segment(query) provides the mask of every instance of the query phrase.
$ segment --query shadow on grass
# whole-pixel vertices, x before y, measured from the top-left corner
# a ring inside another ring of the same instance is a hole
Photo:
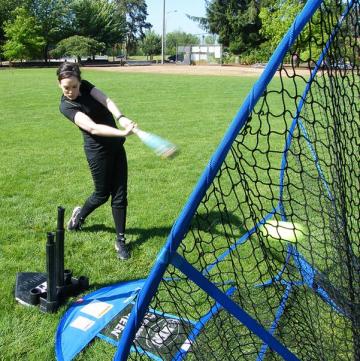
[[[126,232],[127,237],[131,248],[137,247],[144,243],[150,239],[155,237],[166,238],[170,232],[171,226],[167,227],[163,227],[143,228],[128,228]],[[96,224],[86,227],[86,226],[81,229],[85,232],[106,232],[113,233],[115,238],[115,231],[114,227],[109,227],[105,225],[101,224]]]
[[[133,247],[137,247],[149,240],[149,239],[157,237],[162,238],[164,239],[164,243],[171,229],[171,225],[167,227],[156,227],[144,229],[142,228],[129,228],[126,233],[127,233],[130,242],[131,248]]]
[[[211,211],[204,214],[197,214],[190,227],[193,232],[197,230],[219,236],[225,236],[225,233],[230,231],[230,227],[237,235],[247,233],[245,227],[237,216],[229,213],[228,212],[224,213],[217,211]],[[143,228],[131,227],[127,229],[126,234],[131,248],[139,246],[154,237],[164,238],[164,243],[171,230],[172,226],[170,226],[147,228]],[[92,224],[94,225],[82,227],[84,232],[107,232],[115,234],[115,230],[114,227],[109,227],[103,224]]]
[[[209,233],[213,235],[220,236],[231,235],[232,232],[238,235],[244,235],[247,231],[241,219],[236,215],[227,211],[221,212],[212,210],[204,213],[197,213],[196,219],[194,219],[190,228],[194,231],[198,230],[202,232]]]
[[[197,215],[194,219],[190,228],[192,232],[210,233],[216,236],[229,236],[229,227],[238,235],[233,234],[234,241],[237,241],[240,234],[246,233],[246,230],[239,218],[235,215],[226,213],[226,216],[224,213],[217,211],[212,211]],[[126,233],[129,243],[130,250],[133,250],[153,238],[160,238],[164,245],[171,230],[171,225],[167,226],[147,228],[129,227]],[[114,228],[99,224],[95,224],[87,227],[83,227],[84,231],[93,232],[108,232],[115,233]],[[111,286],[120,282],[127,282],[130,280],[112,280],[109,282],[104,282],[91,284],[91,290],[93,291],[102,287]]]
[[[114,227],[109,227],[102,224],[94,224],[90,226],[82,226],[82,231],[87,232],[109,232],[114,233],[115,231]]]

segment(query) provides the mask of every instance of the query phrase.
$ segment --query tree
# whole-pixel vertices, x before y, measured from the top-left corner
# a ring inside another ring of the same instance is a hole
[[[263,44],[263,48],[267,48],[271,54],[280,42],[305,4],[305,0],[276,0],[270,5],[263,7],[259,15],[262,21],[262,25],[261,34],[266,38],[266,42]],[[309,59],[316,60],[321,55],[323,44],[323,20],[320,12],[316,12],[313,16],[311,26],[306,25],[297,40],[293,48],[297,59],[300,57],[304,62]],[[343,8],[330,1],[327,1],[327,10],[330,14],[335,24],[341,16]],[[344,56],[347,51],[349,55],[352,51],[352,47],[345,44],[339,44],[333,49],[343,49],[343,54],[332,54],[336,61]],[[339,40],[335,37],[333,41],[333,46]],[[348,29],[347,26],[342,29]]]
[[[219,0],[213,0],[208,6],[206,11],[209,22],[209,28],[212,33],[219,34],[220,41],[224,46],[228,46],[231,52],[235,54],[240,54],[253,49],[259,46],[263,40],[263,39],[259,33],[261,26],[261,22],[258,16],[259,12],[259,2],[252,0],[227,0],[223,1]]]
[[[41,54],[41,51],[45,43],[45,39],[40,35],[41,29],[39,25],[37,25],[35,18],[29,15],[26,9],[22,8],[17,8],[13,13],[13,20],[5,23],[4,29],[6,41],[2,49],[5,57],[10,60],[22,59],[31,59],[35,58]]]
[[[192,34],[187,33],[180,31],[173,31],[175,32],[170,32],[166,34],[166,47],[167,53],[172,55],[177,53],[176,52],[176,47],[179,45],[199,45],[200,41],[198,37]]]
[[[153,31],[149,31],[145,33],[145,36],[141,42],[141,49],[145,55],[150,56],[150,60],[152,60],[153,55],[157,55],[161,53],[161,36],[157,34]]]
[[[56,48],[51,51],[51,55],[57,58],[64,57],[76,57],[78,62],[81,62],[81,57],[88,56],[93,56],[102,51],[105,50],[105,44],[97,41],[94,39],[76,35],[62,40],[57,44]]]
[[[188,15],[189,18],[199,23],[201,27],[213,34],[218,34],[220,43],[229,48],[229,50],[235,54],[239,54],[249,52],[259,46],[264,40],[262,36],[259,32],[261,28],[261,22],[259,17],[260,7],[260,1],[256,0],[208,0],[206,3],[206,18],[196,17]]]
[[[150,30],[152,26],[150,23],[146,22],[146,19],[148,15],[147,10],[147,5],[145,0],[115,0],[118,5],[119,9],[126,17],[126,36],[125,43],[126,55],[134,51],[139,40],[142,40],[145,36],[146,30]]]
[[[264,36],[266,40],[263,46],[264,47],[268,48],[269,52],[272,53],[280,42],[293,22],[295,18],[305,3],[297,0],[277,0],[274,2],[272,2],[270,6],[264,6],[261,10],[259,16],[262,22],[262,26],[260,33]]]
[[[73,34],[96,39],[97,41],[105,43],[107,47],[111,47],[120,42],[125,41],[126,25],[126,20],[125,16],[114,2],[110,2],[106,0],[75,0],[72,5],[71,8],[73,16],[72,29]]]
[[[30,12],[36,19],[41,28],[41,34],[45,40],[45,45],[43,49],[43,57],[46,62],[48,59],[48,50],[57,43],[57,42],[65,37],[70,36],[70,24],[72,17],[69,6],[73,0],[28,0],[29,6],[28,8]]]
[[[25,7],[26,3],[26,0],[15,0],[11,1],[7,0],[0,0],[0,45],[5,41],[4,26],[7,21],[12,20],[12,13],[16,8],[21,7]]]

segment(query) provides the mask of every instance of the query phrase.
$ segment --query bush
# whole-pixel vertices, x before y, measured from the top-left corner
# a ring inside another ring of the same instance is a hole
[[[227,51],[223,52],[222,60],[223,64],[233,64],[235,63],[235,59],[237,57],[233,54],[229,52],[225,52]]]
[[[256,49],[246,54],[240,55],[240,63],[243,64],[250,65],[252,64],[268,62],[269,59],[271,55],[268,50],[269,49],[263,49],[259,48],[261,49]]]

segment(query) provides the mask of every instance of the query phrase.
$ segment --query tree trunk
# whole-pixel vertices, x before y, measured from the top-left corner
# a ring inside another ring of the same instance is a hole
[[[44,48],[44,52],[43,55],[45,63],[48,63],[48,55],[49,45],[47,42]]]

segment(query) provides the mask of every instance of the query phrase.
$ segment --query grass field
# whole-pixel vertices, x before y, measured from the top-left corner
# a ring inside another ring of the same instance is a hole
[[[146,277],[174,222],[247,93],[256,81],[255,77],[205,76],[105,72],[86,68],[83,75],[110,96],[127,116],[137,121],[142,129],[151,131],[170,140],[179,146],[180,154],[172,160],[160,160],[134,136],[126,141],[129,166],[129,199],[127,237],[130,242],[132,258],[125,262],[118,261],[113,247],[114,233],[110,205],[104,205],[88,218],[83,232],[65,234],[65,267],[73,270],[74,275],[89,276],[92,291],[112,283]],[[55,230],[57,206],[64,206],[68,218],[74,206],[82,203],[92,190],[92,182],[82,147],[82,136],[78,129],[60,114],[58,108],[60,96],[54,69],[9,69],[0,71],[1,108],[0,135],[1,152],[0,173],[0,278],[1,286],[0,309],[0,360],[54,360],[54,336],[57,325],[71,300],[54,315],[43,314],[36,308],[27,308],[17,304],[13,295],[16,273],[23,271],[44,272],[46,232]],[[256,106],[251,119],[237,137],[230,152],[198,208],[192,224],[180,247],[184,257],[199,270],[212,263],[250,227],[275,206],[279,195],[279,168],[289,127],[293,120],[295,103],[305,84],[304,79],[281,79],[275,77],[261,101]],[[309,237],[297,244],[298,250],[334,283],[346,288],[347,274],[338,254],[338,244],[343,242],[332,229],[333,213],[303,133],[296,131],[287,162],[283,203],[293,221],[306,223],[309,227]],[[306,292],[299,287],[277,336],[303,360],[316,353],[315,360],[335,352],[338,360],[351,360],[353,355],[352,326],[311,291]],[[237,281],[238,303],[267,328],[273,319],[283,289],[254,289],[248,286],[267,280],[282,268],[255,235],[209,273],[213,282],[221,283],[226,278]],[[329,164],[336,165],[330,150],[334,140],[326,131],[332,119],[321,107],[324,96],[322,83],[312,91],[311,113],[306,107],[302,111],[311,138],[316,140],[317,152],[327,180],[336,181],[332,173],[326,173]],[[214,305],[212,300],[185,278],[183,288],[176,286],[172,304],[168,286],[160,285],[154,303],[164,301],[165,311],[176,314],[181,309],[179,317],[194,319]],[[210,323],[210,333],[220,337],[215,346],[220,349],[219,359],[225,358],[230,347],[255,357],[261,344],[243,325],[219,315]],[[112,360],[114,347],[96,340],[93,346],[80,354],[77,360]],[[356,179],[350,176],[358,171],[358,165],[351,156],[347,162],[349,179],[354,182],[351,189],[356,189]],[[356,139],[346,129],[335,139],[356,144]],[[356,219],[358,198],[353,194],[349,207],[354,207],[349,219]],[[307,351],[296,337],[301,334],[303,338],[315,340]],[[341,115],[356,106],[352,103],[336,109]],[[228,348],[226,326],[234,332]],[[351,229],[353,237],[359,228],[355,225]],[[355,116],[349,126],[357,126]],[[268,355],[270,360],[278,360],[276,355]],[[245,344],[234,347],[234,340]],[[298,273],[288,277],[298,280]],[[311,328],[318,323],[318,332]],[[325,84],[330,78],[319,79]],[[305,313],[299,318],[296,312]],[[216,356],[211,352],[209,359]]]
[[[65,246],[65,267],[72,269],[75,275],[86,275],[90,278],[91,290],[119,281],[146,277],[175,220],[214,150],[222,138],[224,132],[256,78],[193,76],[111,73],[85,70],[83,76],[95,84],[117,102],[124,113],[138,122],[141,127],[167,138],[179,146],[180,152],[177,158],[169,161],[158,159],[133,136],[126,141],[129,166],[129,183],[128,236],[131,245],[132,257],[128,262],[119,262],[113,249],[114,233],[110,205],[101,206],[88,220],[83,233],[66,233]],[[58,112],[60,94],[54,69],[12,70],[0,70],[1,108],[0,133],[1,154],[0,171],[0,311],[0,360],[54,360],[54,335],[59,319],[66,309],[66,305],[55,315],[41,314],[37,308],[27,308],[16,304],[13,294],[16,273],[23,271],[45,271],[45,233],[56,228],[57,205],[65,206],[67,219],[74,205],[81,204],[92,190],[92,183],[82,148],[82,138],[79,131]],[[104,360],[100,354],[98,360]]]

